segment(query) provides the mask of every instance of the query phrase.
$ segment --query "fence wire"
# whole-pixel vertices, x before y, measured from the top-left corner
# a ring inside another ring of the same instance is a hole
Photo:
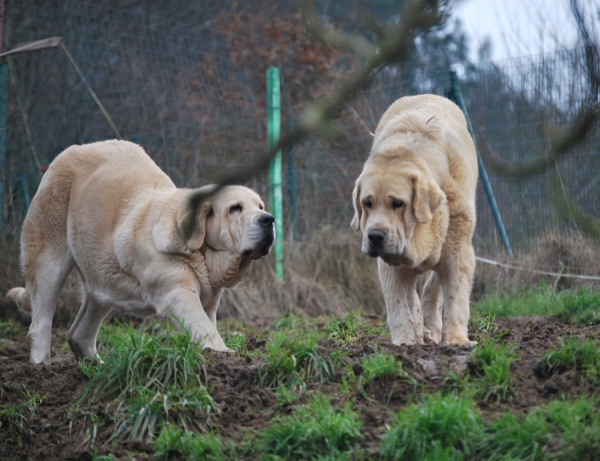
[[[119,9],[72,1],[6,1],[7,45],[59,35],[124,138],[139,143],[179,187],[198,187],[228,168],[248,164],[256,153],[266,149],[265,69],[274,64],[281,68],[283,128],[289,127],[307,102],[325,93],[356,64],[351,56],[327,48],[308,36],[289,9],[292,20],[261,18],[259,13],[215,10],[197,26],[130,9]],[[353,212],[350,193],[370,149],[371,135],[385,109],[400,96],[429,92],[444,95],[449,86],[449,69],[418,68],[407,65],[385,67],[369,87],[350,100],[341,116],[338,135],[332,139],[314,137],[297,144],[284,153],[284,210],[287,236],[304,240],[317,230],[327,225],[347,231]],[[69,145],[112,138],[116,135],[61,48],[11,56],[8,60],[11,78],[9,90],[6,164],[2,165],[5,182],[4,221],[16,235],[25,213],[27,198],[33,195],[42,174],[39,170]],[[460,70],[461,88],[477,138],[504,160],[514,162],[546,156],[552,134],[563,129],[584,101],[586,91],[585,55],[581,49],[494,63],[482,63]],[[526,248],[547,231],[574,229],[574,223],[557,208],[552,187],[558,170],[564,192],[585,212],[600,216],[600,176],[598,126],[591,135],[547,172],[523,179],[507,179],[488,171],[507,233],[514,247]],[[499,238],[481,186],[478,190],[476,244],[481,248],[500,248]],[[267,174],[252,179],[248,185],[267,197]]]

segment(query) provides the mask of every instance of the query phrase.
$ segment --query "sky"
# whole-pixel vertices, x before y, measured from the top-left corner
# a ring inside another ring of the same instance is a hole
[[[473,60],[477,60],[477,49],[485,37],[490,37],[492,42],[492,60],[497,60],[538,54],[563,49],[573,48],[577,44],[578,32],[577,26],[572,14],[569,0],[457,0],[453,10],[453,15],[461,19],[465,31],[471,39],[471,51]],[[590,29],[594,30],[598,37],[598,10],[600,6],[600,0],[579,0],[589,21]]]

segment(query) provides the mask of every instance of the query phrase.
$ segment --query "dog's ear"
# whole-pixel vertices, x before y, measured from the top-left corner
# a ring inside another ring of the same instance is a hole
[[[360,223],[362,215],[362,209],[360,203],[360,188],[361,190],[360,182],[357,180],[352,196],[355,212],[354,216],[351,223],[352,230],[359,231],[360,229]]]
[[[446,201],[446,196],[434,180],[429,175],[417,174],[413,179],[414,190],[413,205],[413,212],[416,219],[419,224],[424,224],[430,221]]]
[[[187,246],[190,250],[195,251],[200,249],[204,243],[206,228],[206,222],[209,215],[213,210],[212,200],[206,200],[195,207],[192,205],[188,204],[185,213],[178,220],[177,224],[179,231]]]
[[[177,219],[177,226],[180,234],[189,249],[193,251],[199,250],[204,243],[207,219],[210,213],[213,212],[213,199],[212,195],[216,188],[214,185],[208,185],[195,190],[190,195],[186,201]]]

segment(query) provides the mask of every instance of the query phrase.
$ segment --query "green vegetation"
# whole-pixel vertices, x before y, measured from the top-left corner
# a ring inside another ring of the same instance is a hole
[[[386,459],[411,460],[444,460],[461,459],[460,452],[471,452],[473,442],[481,428],[480,418],[471,401],[450,396],[442,396],[440,393],[428,396],[420,405],[413,404],[408,406],[393,418],[389,429],[382,439],[382,453]]]
[[[27,328],[15,322],[11,321],[5,322],[0,322],[0,338],[11,338],[20,335],[27,334]]]
[[[109,342],[110,348],[102,365],[80,365],[80,369],[88,376],[94,375],[89,384],[77,400],[79,404],[115,407],[116,419],[112,439],[127,438],[133,440],[151,439],[157,432],[158,427],[166,421],[172,421],[184,427],[206,430],[209,426],[211,415],[220,411],[201,379],[204,374],[205,359],[199,343],[192,341],[189,331],[176,332],[167,324],[156,330],[155,324],[149,324],[145,329],[135,330],[131,325],[125,329],[122,335],[113,335]],[[148,334],[154,328],[156,332]]]
[[[591,324],[600,321],[600,293],[588,287],[583,287],[575,292],[573,291],[565,291],[560,294],[563,304],[563,310],[558,316],[560,320],[573,324]]]
[[[511,382],[510,377],[510,366],[517,358],[514,354],[514,347],[501,344],[496,344],[491,341],[487,341],[478,347],[476,347],[470,359],[471,372],[473,376],[470,380],[470,384],[474,387],[475,397],[480,398],[485,401],[492,399],[499,402],[512,396]]]
[[[0,405],[0,428],[4,423],[8,423],[22,426],[23,422],[27,420],[27,411],[31,416],[47,395],[42,396],[37,392],[32,395],[29,390],[27,390],[24,385],[21,393],[28,398],[25,402],[18,402],[12,405]]]
[[[363,372],[361,376],[362,385],[365,385],[375,378],[388,377],[394,377],[401,376],[403,372],[402,363],[396,360],[395,356],[375,351],[373,354],[365,356],[361,361],[361,365]]]
[[[589,339],[586,341],[582,342],[575,337],[565,343],[562,343],[559,349],[550,351],[543,358],[540,365],[540,370],[543,376],[549,376],[572,369],[581,370],[585,378],[595,385],[600,385],[600,348],[596,340]]]
[[[343,459],[344,455],[349,455],[360,437],[361,423],[356,412],[352,410],[350,402],[340,409],[335,409],[325,396],[319,396],[305,405],[296,406],[290,416],[276,416],[265,431],[258,435],[258,449],[261,459],[276,459],[280,457],[284,459],[314,459],[318,457],[329,457],[333,459]]]
[[[193,432],[187,431],[173,425],[169,425],[162,430],[160,434],[156,439],[153,445],[156,457],[160,459],[169,459],[170,456],[177,456],[186,459],[212,461],[220,461],[226,459],[225,454],[225,445],[219,436],[211,433],[205,434],[198,434]]]
[[[289,314],[276,321],[265,331],[236,320],[223,322],[222,333],[227,345],[250,364],[249,385],[263,388],[259,404],[242,404],[220,393],[217,405],[207,384],[214,366],[187,332],[175,332],[169,324],[145,323],[138,328],[108,325],[100,335],[105,363],[81,361],[78,368],[91,380],[77,401],[77,410],[91,417],[94,427],[88,430],[86,441],[93,447],[102,434],[103,441],[142,440],[152,443],[156,459],[204,459],[209,460],[258,459],[267,460],[298,459],[503,460],[590,459],[588,454],[600,451],[600,419],[596,397],[554,401],[519,414],[500,410],[519,397],[517,383],[511,376],[511,365],[520,359],[515,345],[502,342],[506,333],[495,323],[506,300],[495,296],[478,303],[480,309],[470,318],[469,333],[480,343],[460,357],[468,362],[466,371],[442,371],[425,385],[413,372],[419,363],[401,362],[393,349],[356,345],[377,329],[376,322],[361,317],[359,311],[342,318],[305,319]],[[589,323],[597,294],[589,289],[555,294],[544,287],[515,295],[512,313],[552,312],[561,319]],[[542,358],[536,373],[543,377],[575,369],[592,387],[600,385],[600,350],[597,340],[569,339]],[[221,415],[233,409],[233,405],[251,420],[262,422],[244,430],[235,444],[219,429],[222,425]],[[23,424],[28,407],[21,403],[12,408],[0,407],[0,423]],[[360,409],[380,404],[381,424],[374,428],[368,412],[369,429],[363,435]],[[391,401],[396,407],[394,414],[385,414]],[[379,402],[382,389],[389,400]],[[407,399],[409,404],[398,404],[398,397]],[[228,392],[236,392],[237,383]],[[250,340],[256,345],[249,351]],[[436,391],[426,391],[433,384]]]
[[[281,386],[304,386],[307,381],[321,383],[332,377],[342,362],[343,351],[337,350],[330,351],[319,347],[317,343],[321,336],[314,332],[306,331],[296,335],[282,332],[275,333],[266,344],[266,350],[264,356],[265,363],[259,370],[259,381],[263,386],[274,388]]]
[[[425,397],[422,403],[409,405],[393,417],[390,427],[382,439],[381,450],[385,459],[412,460],[509,460],[588,459],[591,453],[597,453],[600,446],[600,414],[594,409],[598,402],[584,399],[572,402],[566,401],[555,401],[546,406],[520,417],[508,412],[486,422],[469,398],[434,394]]]
[[[600,292],[585,286],[575,291],[556,292],[542,280],[538,288],[520,290],[502,295],[489,295],[472,306],[472,314],[476,317],[486,317],[493,318],[523,316],[554,316],[562,321],[573,324],[591,324],[600,320]]]
[[[348,345],[356,343],[360,338],[363,335],[364,325],[360,319],[356,314],[350,314],[343,318],[332,317],[330,322],[325,329],[328,338],[333,339],[342,344]]]

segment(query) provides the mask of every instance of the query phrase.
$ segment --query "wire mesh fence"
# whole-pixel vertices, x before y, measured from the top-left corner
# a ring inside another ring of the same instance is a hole
[[[266,149],[266,115],[265,70],[273,64],[281,67],[283,129],[290,126],[308,101],[326,93],[356,64],[351,56],[328,48],[306,34],[299,21],[262,19],[247,12],[214,16],[201,26],[125,9],[116,9],[71,1],[48,1],[24,2],[8,0],[5,19],[8,45],[51,36],[60,36],[122,136],[140,144],[179,187],[200,187],[228,168],[250,163],[256,153]],[[381,115],[394,100],[405,95],[429,92],[444,95],[449,86],[449,69],[420,68],[401,65],[384,67],[369,87],[347,102],[334,138],[311,137],[284,152],[284,210],[287,238],[306,239],[323,225],[348,230],[352,214],[351,191],[370,149],[371,136]],[[29,198],[33,195],[43,172],[39,170],[69,145],[117,137],[61,47],[9,57],[10,82],[8,98],[7,155],[2,170],[6,190],[3,211],[6,232],[17,233]],[[585,101],[587,77],[583,50],[575,50],[540,56],[460,68],[461,88],[478,141],[505,160],[513,162],[546,156],[552,136],[562,130]],[[557,176],[563,192],[582,210],[597,216],[600,211],[600,176],[598,126],[591,134],[545,173],[522,179],[508,179],[488,171],[509,239],[515,248],[526,248],[546,231],[574,228],[570,215],[561,211],[552,195]],[[481,188],[478,192],[478,220],[475,243],[482,250],[501,247],[491,214]],[[247,183],[266,198],[268,189],[266,172]]]

